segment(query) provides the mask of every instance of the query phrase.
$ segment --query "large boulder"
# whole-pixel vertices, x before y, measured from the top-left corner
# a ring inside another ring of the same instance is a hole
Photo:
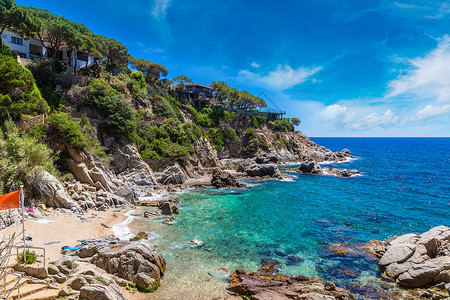
[[[160,200],[159,203],[159,208],[161,209],[161,213],[165,215],[170,215],[174,213],[178,214],[179,212],[179,206],[180,202],[178,198],[179,197],[173,196],[166,199]]]
[[[126,179],[119,180],[116,175],[109,171],[103,163],[95,159],[91,154],[84,151],[78,151],[74,149],[69,149],[70,156],[72,157],[66,160],[68,168],[77,180],[82,183],[87,184],[93,187],[97,190],[104,190],[110,193],[112,193],[124,198],[129,202],[134,200],[136,196],[132,188],[128,183]]]
[[[18,264],[14,266],[14,269],[20,272],[25,272],[28,276],[32,276],[37,278],[44,279],[48,278],[48,271],[46,267],[42,267],[25,264]]]
[[[20,222],[22,217],[20,212],[19,209],[9,209],[5,210],[0,210],[0,230],[5,228],[11,225],[16,224]]]
[[[321,166],[315,161],[304,161],[306,162],[302,162],[298,168],[298,170],[300,173],[311,174],[323,174],[323,171]]]
[[[90,241],[85,241],[85,246],[75,252],[80,258],[91,257],[91,263],[95,264],[96,266],[105,270],[109,273],[133,282],[141,289],[155,289],[159,284],[161,276],[163,276],[166,264],[164,257],[152,246],[148,240],[140,240],[136,242],[123,241],[112,237],[103,240],[99,242],[94,240]],[[142,275],[144,274],[155,280],[150,280]]]
[[[120,291],[120,290],[116,283],[108,285],[98,284],[88,284],[83,286],[80,290],[80,294],[79,299],[95,300],[128,300]]]
[[[114,158],[112,165],[113,169],[117,176],[123,180],[137,196],[146,196],[150,190],[159,185],[150,166],[143,160],[135,146],[127,145],[121,148],[117,147],[113,150]]]
[[[247,176],[254,177],[265,177],[265,176],[269,177],[280,178],[282,177],[281,173],[278,168],[275,164],[259,164],[255,162],[251,161],[240,165],[238,169],[239,172],[243,172],[247,174]]]
[[[384,253],[379,261],[379,265],[385,276],[396,279],[397,283],[408,288],[420,288],[440,284],[446,284],[450,283],[450,276],[446,275],[450,273],[450,228],[445,226],[438,226],[420,235],[412,234],[406,234],[388,241]]]
[[[177,164],[173,165],[166,168],[161,172],[155,174],[157,182],[165,185],[172,184],[182,184],[186,182],[187,178],[180,166]]]
[[[67,193],[63,185],[58,180],[56,177],[46,171],[42,171],[36,178],[34,187],[32,187],[33,191],[33,196],[37,202],[46,204],[49,207],[62,207],[70,209],[74,208],[78,210],[80,208],[77,202],[74,201]]]
[[[200,168],[209,168],[221,166],[218,156],[216,148],[213,146],[209,140],[201,136],[194,144],[195,156],[193,154],[190,161],[195,165]]]
[[[282,300],[287,299],[332,300],[354,300],[355,298],[351,293],[343,289],[336,287],[334,283],[323,280],[317,277],[310,278],[302,275],[294,277],[281,274],[273,275],[266,273],[254,272],[248,274],[242,270],[236,270],[230,277],[231,284],[227,288],[238,295],[257,300],[272,299]]]
[[[234,187],[243,187],[245,186],[237,182],[235,178],[229,173],[221,170],[222,169],[216,168],[213,170],[212,177],[211,185],[217,188]]]

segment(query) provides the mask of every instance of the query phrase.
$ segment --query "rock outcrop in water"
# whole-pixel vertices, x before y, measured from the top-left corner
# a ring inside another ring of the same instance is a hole
[[[371,242],[371,246],[369,250],[380,257],[379,266],[385,277],[395,279],[398,284],[407,288],[419,288],[435,286],[445,289],[450,293],[450,228],[445,226],[438,226],[420,235],[412,234],[406,234],[383,243],[379,242],[375,243]]]
[[[298,168],[290,169],[292,171],[302,174],[307,174],[322,175],[324,174],[333,175],[337,177],[341,177],[345,178],[354,176],[359,174],[361,173],[357,170],[339,169],[334,168],[322,167],[318,162],[314,161],[303,161]]]
[[[252,177],[263,177],[268,176],[266,177],[280,178],[282,177],[281,173],[278,168],[277,165],[273,164],[260,164],[258,163],[254,160],[247,160],[249,161],[245,161],[239,165],[238,171],[246,174],[247,176]]]
[[[213,171],[212,176],[211,185],[217,188],[234,187],[243,187],[245,186],[237,182],[235,178],[229,173],[221,170],[222,169],[216,168]]]
[[[318,277],[308,277],[300,275],[295,277],[280,274],[274,275],[266,273],[254,272],[248,274],[242,270],[236,270],[230,277],[231,284],[228,287],[229,290],[239,295],[248,297],[253,300],[280,299],[297,299],[320,300],[354,300],[355,298],[351,293],[343,289],[336,287],[333,282],[325,281]]]

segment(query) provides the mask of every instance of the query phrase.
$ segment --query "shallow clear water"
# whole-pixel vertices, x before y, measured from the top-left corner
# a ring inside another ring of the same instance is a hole
[[[233,271],[238,267],[253,272],[263,265],[274,260],[281,265],[283,274],[318,276],[350,289],[359,299],[370,299],[391,298],[392,284],[382,281],[378,276],[377,261],[365,253],[363,243],[373,239],[384,240],[392,236],[412,232],[420,233],[438,225],[450,225],[450,138],[312,138],[316,142],[334,151],[349,148],[357,160],[338,164],[330,164],[334,167],[358,169],[363,176],[344,179],[330,176],[292,175],[290,181],[269,180],[251,184],[248,189],[223,190],[199,189],[179,194],[182,205],[180,215],[176,216],[177,224],[169,226],[161,223],[161,219],[146,220],[137,218],[132,225],[135,232],[140,228],[155,232],[154,240],[167,259],[168,269],[161,290],[161,299],[171,299],[171,290],[184,290],[182,299],[191,299],[204,293],[203,299],[209,299],[225,287],[226,282],[207,276],[207,270],[227,266]],[[186,243],[195,237],[205,242],[202,248],[191,247]],[[348,255],[341,256],[334,253],[332,249],[344,249]]]

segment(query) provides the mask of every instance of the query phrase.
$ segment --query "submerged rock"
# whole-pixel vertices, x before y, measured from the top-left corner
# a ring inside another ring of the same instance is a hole
[[[130,239],[131,242],[140,240],[145,239],[145,240],[148,239],[148,234],[145,232],[139,232],[137,235],[131,238]]]
[[[145,211],[143,215],[144,218],[152,218],[161,216],[161,213],[158,211]]]
[[[266,273],[254,272],[248,274],[242,270],[236,270],[230,277],[231,284],[228,287],[229,290],[239,295],[249,297],[253,299],[308,299],[312,300],[327,299],[331,300],[335,299],[344,300],[354,300],[355,298],[351,293],[343,289],[336,287],[334,283],[323,280],[317,277],[310,278],[302,275],[294,277],[281,274],[274,275],[270,275]]]
[[[169,217],[167,218],[162,222],[169,225],[171,225],[175,224],[175,218],[173,217]]]
[[[217,269],[209,271],[208,274],[213,277],[223,279],[228,279],[230,275],[229,270],[227,267],[222,267]]]
[[[343,169],[327,168],[323,168],[323,171],[330,175],[335,175],[333,176],[341,177],[345,178],[350,177],[357,175],[361,174],[360,173],[358,170],[352,169],[351,170],[347,169]]]
[[[196,238],[195,238],[191,240],[190,239],[189,243],[194,245],[198,247],[200,247],[204,245],[204,242]]]

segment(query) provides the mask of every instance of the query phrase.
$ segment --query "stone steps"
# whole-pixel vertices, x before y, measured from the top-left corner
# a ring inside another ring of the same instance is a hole
[[[8,294],[17,282],[19,278],[15,276],[8,274],[6,274],[6,285],[4,283],[4,281],[5,280],[1,279],[0,286],[0,299],[5,299],[3,298]],[[17,288],[22,286],[26,284],[26,282],[27,278],[23,278],[22,276],[22,278],[18,284],[14,289],[17,290]],[[5,286],[6,286],[6,295],[5,294]],[[10,294],[13,295],[14,292]]]
[[[59,290],[51,289],[45,289],[37,292],[24,297],[21,297],[21,300],[53,300],[57,298],[58,296]]]
[[[20,299],[23,299],[28,296],[33,295],[41,291],[49,289],[47,284],[26,284],[26,285],[20,287]],[[18,298],[18,291],[16,288],[12,293],[10,297],[13,300],[19,299]]]

